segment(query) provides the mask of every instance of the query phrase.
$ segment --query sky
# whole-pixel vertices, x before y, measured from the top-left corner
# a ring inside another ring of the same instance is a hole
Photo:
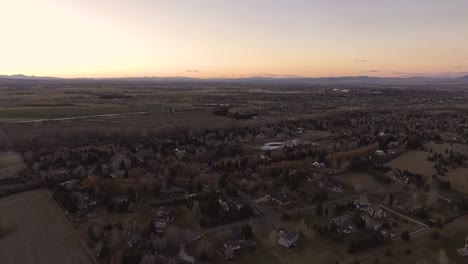
[[[184,76],[201,78],[259,76],[284,77],[300,76],[311,77],[338,76],[457,76],[468,72],[468,0],[234,0],[4,0],[0,0],[0,74],[23,74],[40,76],[75,77]]]

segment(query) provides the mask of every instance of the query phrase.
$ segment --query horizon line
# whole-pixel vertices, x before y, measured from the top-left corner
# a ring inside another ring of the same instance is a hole
[[[416,78],[439,79],[456,79],[461,77],[468,76],[468,72],[448,72],[444,73],[419,73],[415,74],[409,73],[399,73],[394,76],[376,75],[378,76],[362,75],[333,75],[317,77],[309,76],[285,74],[286,75],[274,74],[261,74],[230,76],[202,77],[193,77],[181,75],[165,76],[159,76],[155,75],[151,76],[130,76],[108,77],[69,77],[47,76],[36,75],[16,74],[0,74],[0,78],[39,78],[62,79],[64,80],[91,79],[97,80],[102,79],[133,79],[156,78],[179,78],[203,80],[224,79],[231,79],[233,80],[237,79],[254,78],[277,79],[316,79],[339,78],[386,78],[403,79]]]

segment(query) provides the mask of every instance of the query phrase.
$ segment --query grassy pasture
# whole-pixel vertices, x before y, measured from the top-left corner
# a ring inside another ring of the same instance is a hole
[[[83,264],[92,263],[89,256],[75,234],[72,226],[67,222],[62,213],[56,206],[46,190],[37,190],[9,196],[0,200],[0,209],[3,225],[11,227],[6,235],[0,238],[0,249],[1,263],[5,264],[22,263],[26,264],[31,263],[44,264],[52,263]]]
[[[421,151],[408,151],[402,155],[385,164],[385,165],[393,168],[397,168],[401,170],[407,170],[414,173],[418,173],[422,175],[427,179],[429,179],[437,172],[434,168],[435,163],[427,160],[427,157],[432,153]],[[468,193],[468,168],[460,167],[453,170],[452,168],[448,168],[446,175],[442,180],[450,180],[451,184],[451,188],[463,193]],[[445,148],[446,149],[457,151],[463,153],[467,153],[468,146],[460,144],[455,144],[451,148],[449,144],[428,144],[427,148],[433,148],[433,152],[444,153]]]

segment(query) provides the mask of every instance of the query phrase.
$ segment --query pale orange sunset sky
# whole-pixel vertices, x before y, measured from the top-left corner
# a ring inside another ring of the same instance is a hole
[[[184,1],[172,0],[163,1],[153,0],[0,0],[0,74],[18,74],[67,77],[185,76],[194,77],[234,77],[260,75],[271,76],[306,76],[310,77],[364,75],[376,76],[459,75],[468,72],[468,1],[464,0],[290,0],[188,0]]]

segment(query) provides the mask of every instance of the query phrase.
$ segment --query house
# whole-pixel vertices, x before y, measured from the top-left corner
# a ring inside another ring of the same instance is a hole
[[[468,235],[465,240],[465,243],[464,248],[457,249],[458,253],[462,256],[464,257],[468,257]]]
[[[334,185],[330,187],[328,187],[328,189],[329,191],[337,193],[343,193],[343,187],[340,185]]]
[[[181,244],[180,246],[180,250],[178,256],[184,263],[195,263],[195,261],[194,257],[191,256],[186,253],[185,248],[185,244]]]
[[[351,217],[345,216],[341,216],[339,217],[334,218],[329,222],[333,222],[335,223],[337,227],[337,231],[341,233],[348,234],[354,233],[357,232],[357,228],[350,218]]]
[[[218,252],[221,255],[227,260],[231,260],[234,259],[234,255],[247,251],[252,250],[256,247],[256,242],[252,240],[230,240],[232,241],[227,241],[221,244],[221,246]]]
[[[159,254],[155,254],[153,258],[154,260],[150,263],[159,264],[186,264],[195,263],[185,260],[178,256],[167,256]]]
[[[356,208],[362,211],[363,212],[368,212],[369,210],[369,204],[367,203],[362,203],[356,202],[358,203],[354,203],[356,204]]]
[[[235,202],[228,198],[219,198],[218,203],[219,201],[219,205],[220,204],[224,211],[232,213],[233,212],[235,212],[239,210],[239,208],[237,204]]]
[[[213,170],[212,166],[209,166],[211,165],[204,163],[206,164],[203,164],[200,168],[200,172],[204,173],[208,173],[213,172]]]
[[[79,189],[81,189],[81,185],[80,184],[81,180],[77,179],[73,179],[62,183],[60,183],[60,186],[64,188],[65,190],[69,191],[73,191]]]
[[[429,218],[429,222],[435,225],[437,225],[439,222],[440,220],[443,224],[445,222],[446,218],[444,215],[436,212],[434,212],[434,214],[433,212]]]
[[[176,156],[181,157],[186,156],[188,153],[183,149],[179,150],[178,148],[175,148],[175,151],[174,149]]]
[[[291,197],[285,194],[277,193],[273,193],[269,194],[266,194],[266,195],[271,201],[276,203],[280,206],[285,206],[291,204],[293,200]]]
[[[128,235],[126,240],[128,247],[132,248],[133,249],[142,249],[146,248],[147,244],[147,241],[141,237],[137,235],[133,235],[131,234],[129,235]]]
[[[113,211],[118,211],[123,212],[128,211],[128,208],[130,204],[130,200],[126,197],[122,196],[123,197],[115,197],[111,199],[108,203],[108,210],[112,212]]]
[[[181,188],[174,186],[168,187],[168,185],[166,181],[163,181],[160,186],[160,194],[164,196],[174,195],[179,194],[185,193],[185,190]]]
[[[370,216],[377,219],[385,219],[387,218],[387,214],[380,206],[372,205],[372,204],[368,207],[367,211]]]
[[[169,224],[173,222],[175,217],[175,213],[173,209],[169,207],[165,206],[161,206],[156,214],[156,216],[154,222],[155,227],[157,232],[161,232],[165,229],[166,229]]]
[[[415,202],[409,201],[409,202],[398,205],[397,208],[403,211],[410,213],[414,213],[422,207],[421,205]]]
[[[205,193],[210,193],[214,191],[214,188],[207,184],[203,184],[202,187],[202,191]]]
[[[314,183],[320,189],[326,189],[329,191],[337,193],[342,193],[343,191],[343,187],[339,184],[329,179],[328,177],[321,174],[315,174],[307,179],[309,180],[307,181]]]
[[[256,180],[258,180],[260,178],[258,173],[254,172],[252,174],[251,172],[250,178]]]
[[[449,197],[448,196],[448,195],[442,193],[438,193],[438,195],[439,199],[444,200],[442,201],[446,202],[450,204],[453,204],[453,200]]]
[[[385,156],[386,154],[384,151],[380,150],[376,150],[375,153],[377,156]]]
[[[80,191],[74,191],[70,193],[71,196],[78,212],[81,212],[93,206],[96,206],[96,199],[87,191],[84,190]]]
[[[277,243],[282,246],[286,248],[288,248],[296,246],[299,244],[299,234],[297,231],[293,230],[289,230],[281,228],[277,228]]]
[[[363,212],[368,212],[370,205],[368,201],[367,202],[367,197],[363,196],[360,196],[360,198],[354,202],[356,208]]]
[[[317,168],[324,168],[325,167],[325,163],[321,162],[320,163],[316,161],[316,163],[315,161],[312,165]]]
[[[111,178],[114,179],[120,179],[125,177],[125,172],[126,174],[125,170],[117,170],[113,172],[110,175]]]

